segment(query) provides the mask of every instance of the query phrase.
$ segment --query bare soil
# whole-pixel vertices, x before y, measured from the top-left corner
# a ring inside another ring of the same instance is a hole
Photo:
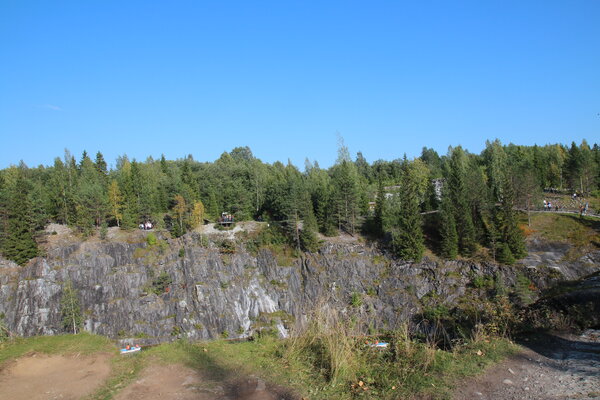
[[[480,376],[462,382],[454,394],[454,399],[509,400],[542,399],[546,400],[581,399],[600,399],[600,331],[589,330],[580,335],[568,334],[539,334],[522,341],[524,348],[522,352],[491,368]]]
[[[281,392],[276,388],[268,388],[264,381],[255,377],[228,382],[216,381],[198,371],[179,365],[152,365],[144,370],[138,379],[123,390],[116,396],[114,400],[159,400],[166,399],[189,400],[267,400],[292,399],[289,395]]]
[[[4,399],[21,400],[36,400],[59,399],[64,400],[79,399],[92,393],[107,379],[111,371],[109,362],[110,354],[97,354],[93,356],[63,355],[55,355],[51,356],[40,354],[30,354],[3,365],[0,371],[0,397]]]
[[[167,366],[159,365],[155,365],[147,368],[140,374],[139,378],[120,392],[115,398],[115,400],[147,400],[170,399],[188,400],[195,399],[203,400],[213,399],[222,395],[222,388],[216,387],[208,387],[204,385],[201,376],[193,370],[179,365],[171,365]]]

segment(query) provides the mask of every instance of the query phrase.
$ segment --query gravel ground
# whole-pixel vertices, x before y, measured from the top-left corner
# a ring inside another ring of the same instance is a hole
[[[468,380],[459,386],[454,396],[455,399],[509,400],[544,399],[600,399],[600,330],[588,330],[581,334],[540,334],[525,339],[520,343],[525,347],[521,353],[492,368],[479,377]]]

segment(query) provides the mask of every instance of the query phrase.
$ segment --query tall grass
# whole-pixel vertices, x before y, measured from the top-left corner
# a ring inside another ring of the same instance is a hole
[[[349,316],[343,315],[337,310],[328,306],[325,302],[320,302],[305,322],[299,321],[293,330],[291,337],[287,343],[285,356],[290,359],[302,359],[309,362],[321,372],[326,381],[334,385],[342,382],[355,380],[361,361],[360,353],[357,348],[357,337],[360,333],[358,326]]]

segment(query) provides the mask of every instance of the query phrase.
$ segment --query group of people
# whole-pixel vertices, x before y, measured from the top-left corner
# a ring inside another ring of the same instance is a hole
[[[549,211],[559,211],[563,209],[563,206],[557,203],[553,203],[549,200],[544,199],[543,202],[543,206],[544,210]],[[581,201],[579,201],[579,214],[582,215],[586,215],[588,211],[589,206],[588,202],[584,203]],[[577,197],[582,197],[575,194],[573,194],[573,200],[577,199]]]
[[[219,219],[219,223],[233,223],[234,221],[234,216],[228,213],[222,213],[221,217]]]
[[[145,221],[147,222],[141,223],[139,225],[139,229],[144,230],[151,230],[153,228],[153,224],[149,221]]]
[[[551,201],[548,200],[548,201],[544,199],[543,202],[544,206],[544,210],[551,211],[553,210],[553,206],[555,211],[559,211],[561,208],[562,207],[558,204],[554,204],[554,206]]]

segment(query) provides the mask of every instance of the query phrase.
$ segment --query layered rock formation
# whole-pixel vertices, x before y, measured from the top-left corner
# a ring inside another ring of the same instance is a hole
[[[506,286],[514,285],[519,274],[525,275],[538,287],[543,288],[564,278],[575,279],[600,269],[600,251],[571,262],[561,262],[562,248],[537,245],[522,265],[509,267],[488,263],[426,260],[417,264],[393,260],[373,247],[358,243],[325,243],[317,254],[306,253],[294,260],[283,260],[266,247],[253,253],[246,250],[243,242],[230,242],[226,239],[189,234],[179,239],[160,240],[150,245],[141,232],[128,239],[102,241],[94,240],[49,245],[45,256],[34,259],[24,268],[8,262],[0,262],[0,312],[7,327],[18,335],[54,334],[62,332],[60,303],[65,282],[70,279],[81,303],[85,330],[115,338],[133,338],[140,342],[154,343],[180,337],[198,339],[246,337],[258,329],[270,328],[285,336],[294,322],[305,320],[318,302],[326,302],[343,313],[354,313],[374,328],[393,328],[421,312],[424,304],[433,299],[439,304],[455,305],[477,277],[501,279]]]

